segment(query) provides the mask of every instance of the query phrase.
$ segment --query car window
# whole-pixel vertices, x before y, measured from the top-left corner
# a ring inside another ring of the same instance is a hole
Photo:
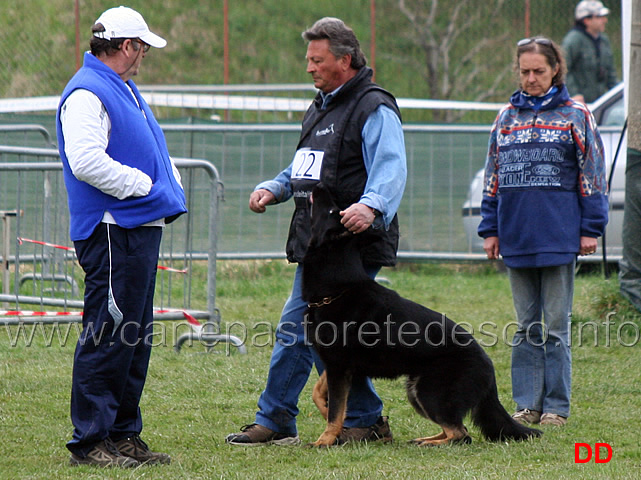
[[[623,126],[625,119],[623,98],[621,98],[610,105],[603,113],[601,119],[600,126]]]

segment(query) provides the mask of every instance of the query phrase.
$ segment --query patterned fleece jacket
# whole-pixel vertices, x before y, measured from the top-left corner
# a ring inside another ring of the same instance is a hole
[[[514,268],[551,266],[570,263],[579,252],[580,236],[598,237],[603,235],[608,219],[607,185],[602,142],[591,113],[583,104],[571,100],[566,87],[554,87],[543,97],[532,97],[519,90],[512,95],[510,103],[501,109],[491,131],[485,169],[485,178],[481,211],[482,219],[478,229],[479,235],[484,238],[498,235],[500,252],[507,266]]]

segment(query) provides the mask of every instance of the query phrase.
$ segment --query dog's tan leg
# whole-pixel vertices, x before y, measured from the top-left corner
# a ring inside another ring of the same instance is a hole
[[[459,443],[470,443],[471,439],[465,426],[461,425],[459,426],[442,426],[443,430],[441,433],[430,437],[418,438],[410,442],[421,446],[435,446]]]
[[[423,437],[412,440],[410,443],[420,445],[426,442],[432,442],[438,440],[442,440],[446,439],[446,435],[445,431],[442,431],[442,432],[436,435],[428,437]]]
[[[319,378],[314,386],[312,394],[312,398],[315,404],[322,415],[327,421],[328,417],[328,389],[326,377],[326,373],[324,371]]]
[[[326,447],[334,445],[337,438],[342,432],[347,406],[347,400],[351,384],[351,375],[345,374],[336,379],[332,375],[326,376],[328,392],[328,409],[327,424],[326,428],[317,441],[310,445],[317,447]]]

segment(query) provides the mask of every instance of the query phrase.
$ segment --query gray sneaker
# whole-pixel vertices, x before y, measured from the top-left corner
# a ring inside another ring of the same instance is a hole
[[[165,453],[154,452],[150,450],[146,443],[141,439],[139,435],[134,435],[134,436],[122,439],[116,442],[115,445],[121,454],[136,460],[141,464],[170,464],[171,459],[169,455]]]
[[[512,418],[518,422],[525,425],[530,424],[536,424],[540,422],[541,418],[541,412],[533,410],[526,409],[522,409],[513,414]]]
[[[542,425],[550,425],[557,426],[561,427],[567,425],[567,418],[556,414],[549,413],[545,413],[541,416],[540,423]]]
[[[230,434],[225,439],[226,443],[233,445],[248,446],[275,445],[296,445],[300,444],[300,438],[296,435],[292,435],[279,433],[261,425],[255,423],[241,427],[241,432]]]
[[[121,454],[118,449],[111,440],[107,438],[96,445],[84,458],[72,453],[70,460],[70,466],[89,465],[103,467],[110,467],[133,468],[137,467],[141,464],[137,460]]]

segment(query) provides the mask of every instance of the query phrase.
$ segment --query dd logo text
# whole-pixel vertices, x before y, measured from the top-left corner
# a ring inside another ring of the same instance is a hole
[[[607,443],[595,443],[594,448],[590,445],[586,443],[575,443],[575,463],[587,463],[591,461],[594,453],[594,463],[608,463],[612,458],[613,452],[611,446]],[[601,455],[607,451],[607,456],[603,457]]]

